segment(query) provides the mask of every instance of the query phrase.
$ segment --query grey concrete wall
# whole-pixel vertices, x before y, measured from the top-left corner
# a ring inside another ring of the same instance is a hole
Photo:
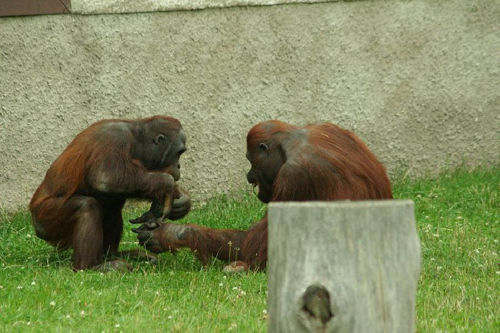
[[[196,10],[214,8],[226,8],[242,6],[264,6],[284,4],[309,3],[334,2],[340,0],[72,0],[71,4],[72,13],[85,14],[125,13],[151,12],[162,11],[191,10]]]
[[[254,123],[273,118],[297,124],[327,121],[352,129],[371,147],[391,172],[401,167],[412,168],[410,174],[435,173],[446,167],[453,167],[465,160],[472,165],[491,165],[499,162],[500,48],[500,6],[497,0],[396,1],[337,2],[153,13],[122,15],[76,15],[0,18],[0,206],[9,209],[26,205],[51,163],[77,133],[90,124],[104,118],[133,118],[158,114],[175,116],[181,120],[189,136],[189,150],[183,157],[183,182],[198,202],[219,193],[243,188],[248,163],[245,159],[245,136]]]

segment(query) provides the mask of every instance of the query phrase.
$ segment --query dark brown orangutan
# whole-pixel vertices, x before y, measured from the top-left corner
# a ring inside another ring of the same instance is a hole
[[[151,209],[131,223],[160,222],[166,218],[173,220],[181,218],[189,212],[191,206],[190,199],[186,192],[175,184],[180,177],[180,167],[179,158],[186,149],[185,144],[186,138],[179,121],[174,118],[157,116],[140,120],[103,120],[90,126],[79,134],[75,138],[49,168],[42,183],[35,193],[29,205],[35,230],[37,236],[60,249],[73,248],[73,270],[79,270],[91,268],[103,271],[112,270],[128,270],[132,267],[121,258],[104,262],[106,255],[141,255],[137,252],[117,253],[123,230],[122,209],[127,198],[138,198],[152,200]]]
[[[384,167],[362,141],[353,133],[330,123],[315,124],[299,127],[276,121],[267,121],[253,127],[247,135],[247,158],[252,166],[247,176],[249,182],[259,187],[258,198],[265,203],[276,201],[315,201],[392,199],[391,186]],[[267,214],[262,220],[256,223],[248,230],[216,230],[189,224],[185,225],[165,223],[161,224],[153,223],[145,224],[136,230],[140,242],[153,252],[174,251],[182,247],[190,247],[205,265],[212,256],[222,260],[232,261],[240,260],[225,268],[230,272],[248,268],[259,269],[265,268],[267,261]]]

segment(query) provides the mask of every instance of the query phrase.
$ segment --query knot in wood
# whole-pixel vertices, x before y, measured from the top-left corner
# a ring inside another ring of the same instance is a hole
[[[312,285],[308,287],[303,295],[303,305],[302,310],[310,316],[317,319],[324,325],[333,318],[334,315],[331,311],[330,298],[330,294],[324,286],[320,285]]]

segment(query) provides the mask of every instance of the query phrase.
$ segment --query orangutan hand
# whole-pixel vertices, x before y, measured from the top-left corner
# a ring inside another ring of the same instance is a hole
[[[186,225],[181,225],[169,223],[162,223],[152,222],[143,224],[138,228],[132,229],[132,231],[138,234],[138,240],[141,245],[146,247],[146,249],[154,253],[159,253],[168,251],[176,253],[178,249],[184,247],[185,232],[189,227]]]
[[[150,224],[159,222],[163,219],[156,217],[150,210],[146,212],[141,216],[137,218],[129,220],[130,223],[135,224]]]
[[[191,206],[191,198],[187,192],[183,189],[177,186],[176,189],[175,198],[172,204],[172,208],[170,212],[166,217],[171,220],[176,220],[180,219],[189,213]]]

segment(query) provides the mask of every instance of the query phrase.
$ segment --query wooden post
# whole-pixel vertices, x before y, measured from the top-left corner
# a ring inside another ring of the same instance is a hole
[[[413,201],[388,200],[384,201],[303,202],[271,203],[269,209],[268,311],[270,332],[357,332],[361,333],[392,332],[397,333],[414,332],[416,290],[421,263],[419,238],[416,229]]]

